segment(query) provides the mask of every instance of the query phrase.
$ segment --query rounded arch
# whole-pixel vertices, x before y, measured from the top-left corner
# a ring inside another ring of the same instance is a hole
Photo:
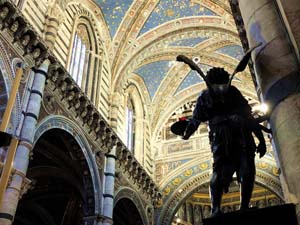
[[[80,14],[85,15],[89,15],[93,16],[91,18],[93,22],[93,26],[97,28],[98,27],[101,29],[96,29],[96,36],[98,37],[102,37],[105,42],[105,46],[108,50],[111,46],[111,39],[110,35],[104,16],[99,7],[95,1],[89,0],[85,1],[84,5],[82,4],[82,0],[66,0],[65,3],[66,3],[66,7],[69,7],[71,5],[80,5],[80,7],[86,7],[81,9],[78,13],[78,15]]]
[[[48,116],[40,122],[37,126],[35,133],[33,147],[36,143],[43,134],[52,129],[60,129],[68,133],[75,139],[77,143],[80,147],[88,165],[93,185],[94,193],[95,210],[95,214],[99,214],[102,210],[101,205],[102,207],[102,186],[98,169],[95,159],[95,155],[90,147],[86,138],[79,126],[69,119],[65,117],[61,116]]]
[[[156,212],[156,224],[160,225],[164,225],[171,224],[171,220],[182,203],[190,196],[201,186],[210,182],[210,176],[212,169],[212,161],[209,156],[203,157],[198,158],[194,159],[186,164],[179,167],[174,171],[168,174],[167,178],[161,182],[161,189],[163,193],[163,197],[161,205]],[[275,162],[271,162],[267,159],[256,159],[256,183],[271,191],[281,199],[284,199],[278,175],[275,164]]]
[[[71,75],[81,88],[87,95],[98,109],[104,113],[103,117],[108,117],[108,106],[106,105],[109,98],[108,94],[110,90],[111,82],[110,65],[108,55],[109,53],[107,44],[111,42],[106,37],[106,32],[104,28],[104,22],[102,17],[100,8],[94,3],[87,1],[86,4],[81,4],[76,0],[67,3],[66,11],[73,23],[64,22],[64,27],[69,27],[68,40],[66,40],[67,46],[68,46],[66,58],[66,66]],[[84,29],[84,33],[80,31]],[[99,107],[103,105],[105,107]]]
[[[194,16],[188,17],[180,18],[173,20],[167,22],[155,28],[150,30],[138,37],[138,45],[142,47],[148,44],[154,40],[163,37],[174,34],[174,33],[182,32],[188,30],[192,28],[196,28],[200,30],[206,27],[213,29],[211,30],[226,32],[233,37],[238,37],[238,35],[234,27],[234,26],[223,25],[222,23],[223,19],[218,16]],[[148,40],[147,37],[152,37]],[[198,25],[201,24],[201,26]]]
[[[118,203],[125,199],[130,200],[133,204],[138,212],[140,217],[142,221],[142,224],[140,225],[150,225],[150,222],[148,221],[153,219],[148,217],[150,216],[147,216],[147,212],[144,209],[146,208],[141,199],[140,198],[138,193],[132,189],[127,187],[122,187],[115,193],[114,204],[114,212],[116,207]]]
[[[69,48],[69,52],[67,62],[67,68],[70,66],[71,62],[71,55],[74,44],[74,41],[73,41],[77,31],[78,26],[82,25],[86,30],[86,33],[89,44],[89,51],[95,51],[95,54],[99,54],[98,53],[100,49],[97,45],[98,42],[95,35],[94,34],[94,29],[89,17],[86,15],[80,13],[73,15],[75,16],[74,21],[72,25],[71,39]]]
[[[91,68],[95,67],[95,62],[97,58],[93,56],[97,56],[100,49],[98,47],[96,38],[94,34],[94,28],[93,28],[89,18],[85,15],[76,15],[75,13],[71,36],[69,43],[69,49],[67,63],[67,67],[70,74],[77,83],[84,91],[88,90],[92,79],[95,77],[92,76],[97,76],[97,73],[94,73],[94,68],[91,72]],[[97,89],[94,85],[93,89]],[[95,79],[96,81],[99,79]]]

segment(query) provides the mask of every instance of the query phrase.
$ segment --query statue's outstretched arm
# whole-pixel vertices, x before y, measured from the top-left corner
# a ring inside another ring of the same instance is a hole
[[[264,156],[266,152],[266,145],[263,133],[262,132],[262,128],[261,130],[260,124],[256,123],[254,127],[253,131],[256,137],[258,138],[259,142],[259,143],[257,147],[257,151],[259,154],[260,158]]]

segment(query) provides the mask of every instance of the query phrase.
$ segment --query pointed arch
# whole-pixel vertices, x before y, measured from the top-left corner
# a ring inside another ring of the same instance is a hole
[[[190,196],[201,186],[205,184],[209,183],[211,170],[212,170],[212,164],[211,160],[207,157],[199,157],[178,168],[169,175],[161,184],[161,188],[163,193],[163,197],[161,205],[165,207],[159,207],[156,213],[156,224],[160,225],[164,225],[171,224],[171,220],[182,203]],[[280,183],[279,179],[278,174],[274,172],[274,168],[277,168],[274,162],[269,162],[266,160],[260,159],[256,159],[256,166],[263,162],[264,166],[257,166],[256,171],[256,183],[262,186],[276,194],[280,199],[283,199],[283,194]]]

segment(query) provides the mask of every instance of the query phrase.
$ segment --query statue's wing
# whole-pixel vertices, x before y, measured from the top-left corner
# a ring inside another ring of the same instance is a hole
[[[249,49],[245,54],[239,63],[231,76],[229,81],[229,85],[230,85],[233,78],[236,73],[244,71],[251,57],[251,54],[253,50],[262,45],[262,43],[259,43],[259,44]]]

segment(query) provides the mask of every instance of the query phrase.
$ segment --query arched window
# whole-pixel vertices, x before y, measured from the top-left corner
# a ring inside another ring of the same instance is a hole
[[[126,144],[129,150],[132,151],[134,150],[135,138],[135,112],[133,103],[131,98],[129,98],[127,103],[126,112]]]
[[[83,24],[79,24],[75,33],[73,43],[72,53],[71,58],[71,62],[69,67],[69,71],[74,80],[75,80],[80,87],[82,86],[82,82],[83,76],[86,73],[88,61],[87,53],[90,49],[90,44],[87,27]]]
[[[146,161],[146,150],[148,150],[148,145],[146,149],[146,144],[151,143],[147,141],[149,137],[148,125],[145,119],[144,101],[141,94],[139,89],[134,80],[129,81],[129,85],[125,92],[125,98],[123,103],[124,111],[124,130],[122,130],[124,133],[124,142],[128,148],[134,155],[137,160],[143,165]]]

